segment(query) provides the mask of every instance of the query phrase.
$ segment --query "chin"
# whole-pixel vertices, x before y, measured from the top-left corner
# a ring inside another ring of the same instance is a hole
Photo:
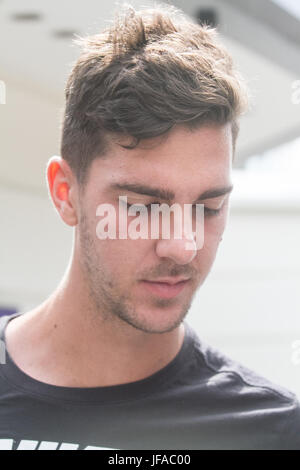
[[[170,301],[168,306],[166,302],[164,306],[155,306],[150,309],[146,309],[143,314],[141,311],[138,316],[133,320],[132,325],[141,330],[153,333],[164,333],[172,331],[178,327],[179,327],[182,322],[186,316],[188,312],[190,305],[186,306],[178,305],[170,305]]]

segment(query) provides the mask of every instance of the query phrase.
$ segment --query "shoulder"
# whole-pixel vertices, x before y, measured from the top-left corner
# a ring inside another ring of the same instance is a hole
[[[242,386],[248,387],[251,389],[257,389],[258,391],[265,392],[284,401],[292,402],[297,401],[296,395],[284,387],[273,382],[260,374],[228,356],[217,348],[200,339],[198,335],[192,327],[188,324],[188,333],[193,344],[194,353],[196,358],[196,363],[199,368],[207,370],[205,374],[209,382],[217,384],[219,380],[224,384],[225,377],[231,377],[233,382]]]
[[[208,394],[216,405],[226,416],[230,415],[236,420],[242,419],[268,430],[279,436],[280,445],[284,448],[293,448],[300,449],[300,405],[299,400],[295,393],[261,375],[255,371],[232,359],[218,349],[201,340],[196,333],[192,331],[196,367],[200,376],[205,380],[205,384]]]

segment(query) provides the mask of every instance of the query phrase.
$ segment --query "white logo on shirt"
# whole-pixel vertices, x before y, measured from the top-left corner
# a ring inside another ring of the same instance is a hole
[[[12,450],[15,448],[17,450],[78,450],[80,444],[68,443],[62,443],[50,441],[23,440],[20,440],[14,448],[14,440],[12,439],[0,439],[0,450]],[[91,446],[87,446],[82,450],[118,450],[118,449],[107,447]]]

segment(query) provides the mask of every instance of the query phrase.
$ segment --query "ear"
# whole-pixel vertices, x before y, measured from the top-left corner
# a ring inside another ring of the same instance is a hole
[[[50,195],[55,207],[63,221],[68,225],[73,226],[77,225],[78,221],[76,204],[77,184],[72,171],[66,161],[62,158],[58,156],[54,156],[49,159],[47,166],[46,173],[48,185],[48,188]]]

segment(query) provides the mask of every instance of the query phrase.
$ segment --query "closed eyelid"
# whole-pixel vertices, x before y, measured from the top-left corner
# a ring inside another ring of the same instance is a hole
[[[201,204],[206,204],[210,202],[222,202],[229,198],[230,194],[224,194],[226,195],[221,195],[217,197],[212,198],[208,198],[204,200],[199,200],[194,203]]]

